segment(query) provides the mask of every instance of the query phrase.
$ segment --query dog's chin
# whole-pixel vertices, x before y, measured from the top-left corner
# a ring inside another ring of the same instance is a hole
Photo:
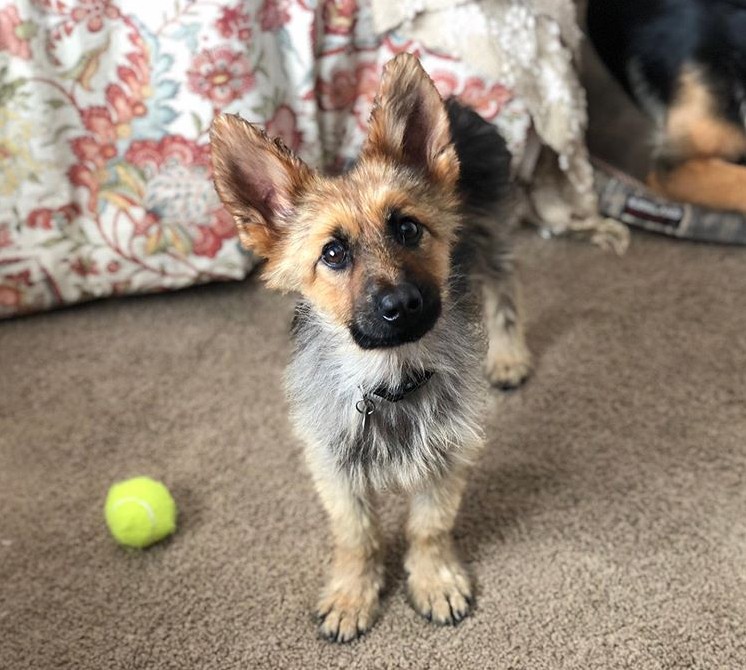
[[[433,329],[439,317],[439,312],[429,319],[418,323],[415,327],[399,331],[390,330],[377,332],[367,329],[353,322],[349,327],[350,334],[357,345],[364,350],[384,349],[393,348],[417,342]]]

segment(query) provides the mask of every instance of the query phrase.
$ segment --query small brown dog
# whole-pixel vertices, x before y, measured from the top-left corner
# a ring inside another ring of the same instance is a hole
[[[410,599],[420,613],[436,623],[459,623],[472,605],[472,585],[454,549],[451,532],[465,485],[465,474],[482,446],[481,415],[486,393],[482,372],[485,323],[488,341],[487,376],[497,387],[516,387],[526,378],[530,368],[504,234],[509,225],[508,169],[510,156],[499,133],[475,113],[452,100],[445,104],[415,57],[404,54],[386,65],[366,142],[357,164],[343,176],[325,178],[251,124],[232,114],[216,118],[211,132],[216,190],[236,222],[242,244],[266,259],[264,277],[271,288],[301,293],[294,324],[295,351],[286,376],[293,421],[306,446],[305,453],[316,487],[330,518],[335,545],[331,576],[318,606],[321,634],[336,641],[350,641],[372,626],[384,575],[374,504],[376,493],[393,488],[411,495],[406,566]]]

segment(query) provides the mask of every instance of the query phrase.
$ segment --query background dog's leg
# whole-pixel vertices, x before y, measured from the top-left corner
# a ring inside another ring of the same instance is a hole
[[[316,478],[316,487],[330,519],[334,542],[334,551],[331,575],[318,604],[317,613],[320,619],[319,633],[331,640],[339,642],[350,641],[369,629],[372,624],[379,602],[379,593],[383,584],[383,567],[380,560],[380,544],[376,518],[372,502],[367,496],[354,493],[346,480],[342,477]]]
[[[412,496],[410,513],[407,525],[409,547],[405,562],[408,578],[408,590],[414,608],[426,618],[440,624],[456,624],[465,617],[471,606],[472,593],[470,582],[462,565],[456,555],[451,533],[465,485],[464,472],[452,472]]]
[[[687,161],[667,171],[661,170],[652,173],[647,181],[653,190],[669,198],[718,209],[739,211],[746,214],[746,167],[716,158],[695,158]]]
[[[489,345],[486,362],[486,375],[491,384],[504,390],[514,389],[521,385],[529,375],[531,370],[531,356],[525,341],[522,310],[520,303],[520,288],[517,280],[512,274],[503,278],[485,277],[483,281],[484,316]]]

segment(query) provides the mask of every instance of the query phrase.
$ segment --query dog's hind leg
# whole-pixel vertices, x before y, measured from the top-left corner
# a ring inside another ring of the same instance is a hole
[[[465,239],[469,255],[473,255],[477,266],[471,270],[478,275],[483,287],[485,323],[489,341],[486,371],[489,381],[498,388],[511,389],[520,386],[527,377],[531,368],[530,355],[525,343],[517,283],[511,275],[512,265],[507,239],[518,223],[520,208],[510,177],[510,165],[511,157],[504,139],[495,127],[488,123],[475,112],[451,98],[447,105],[452,134],[461,165],[459,185],[468,222],[468,230]]]
[[[500,389],[509,390],[519,387],[527,378],[531,371],[531,355],[525,340],[519,281],[512,273],[507,275],[483,277],[482,285],[485,327],[488,339],[488,350],[486,360],[486,375],[491,384]]]
[[[358,637],[371,627],[379,605],[379,594],[383,584],[383,567],[380,557],[380,543],[376,517],[371,500],[365,495],[353,491],[346,479],[339,475],[320,476],[314,472],[317,491],[328,514],[334,539],[334,552],[330,578],[322,594],[317,608],[320,635],[335,642],[348,642]]]

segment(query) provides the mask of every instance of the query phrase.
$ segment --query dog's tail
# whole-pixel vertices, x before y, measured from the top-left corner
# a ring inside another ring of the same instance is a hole
[[[459,247],[455,253],[457,258],[470,258],[477,262],[476,270],[484,275],[498,277],[511,270],[511,260],[509,238],[510,232],[515,228],[518,219],[514,187],[510,175],[511,155],[503,138],[496,127],[486,121],[475,111],[450,98],[445,102],[449,118],[452,138],[460,163],[460,176],[458,185],[464,209],[464,226]]]

